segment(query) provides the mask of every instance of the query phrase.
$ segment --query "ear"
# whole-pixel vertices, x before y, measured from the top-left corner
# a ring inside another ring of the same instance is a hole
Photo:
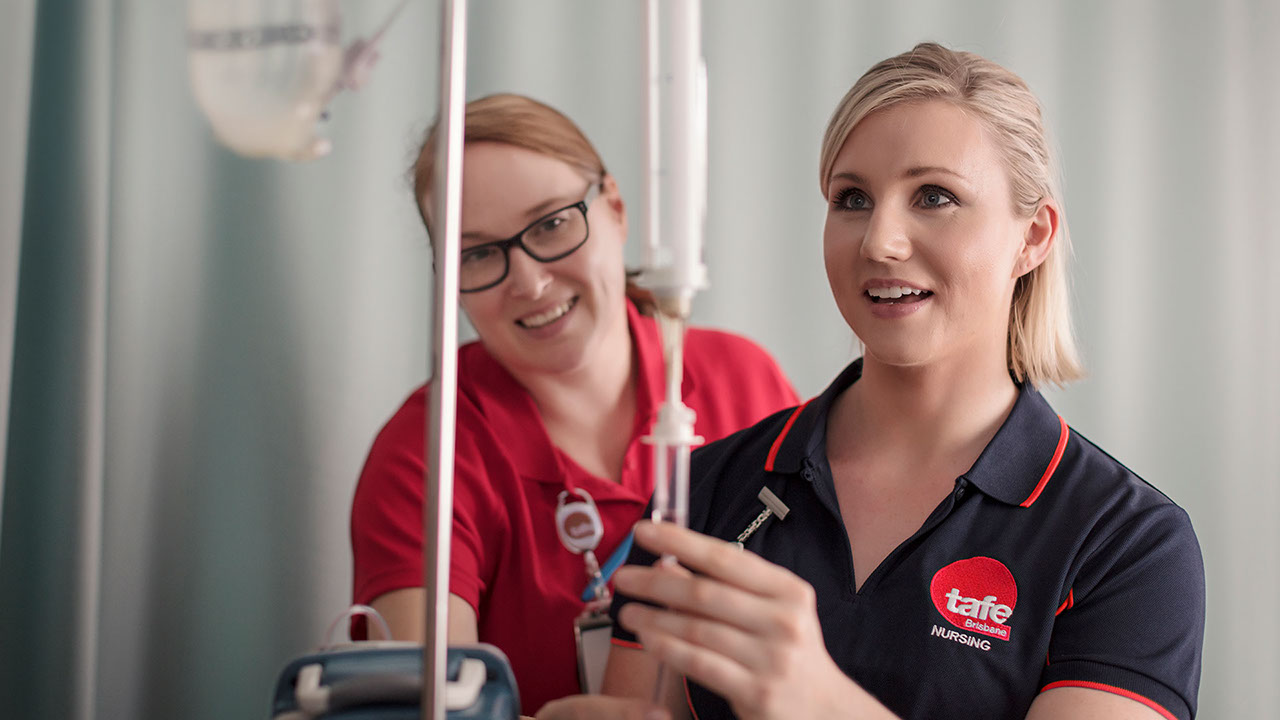
[[[607,173],[601,181],[602,187],[598,200],[603,201],[614,215],[622,228],[626,228],[627,221],[625,204],[622,198],[615,177]]]
[[[1044,262],[1057,239],[1060,226],[1060,214],[1054,200],[1044,200],[1027,223],[1022,245],[1014,270],[1014,278],[1020,277],[1030,272]]]

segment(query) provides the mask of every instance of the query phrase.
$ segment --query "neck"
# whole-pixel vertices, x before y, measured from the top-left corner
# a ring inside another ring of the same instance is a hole
[[[906,367],[888,365],[870,356],[865,357],[861,379],[839,398],[832,414],[841,433],[839,454],[909,457],[908,465],[971,463],[995,434],[1017,400],[1017,390],[1006,367],[1003,347],[999,353],[971,353],[924,366]]]
[[[555,428],[600,427],[600,423],[622,407],[634,407],[633,397],[635,391],[632,342],[625,316],[601,340],[601,345],[588,361],[571,370],[554,374],[536,373],[517,374],[516,378],[532,397],[548,430]],[[627,417],[626,427],[628,434],[631,429],[631,418]]]

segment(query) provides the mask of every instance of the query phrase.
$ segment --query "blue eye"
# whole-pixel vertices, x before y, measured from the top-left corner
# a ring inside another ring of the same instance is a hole
[[[855,188],[847,188],[837,193],[832,203],[837,209],[846,210],[863,210],[871,208],[870,198],[860,190]]]
[[[958,204],[954,195],[947,191],[939,187],[933,186],[924,186],[920,191],[918,204],[922,207],[929,209],[941,208],[951,205]]]
[[[483,262],[491,259],[498,254],[498,250],[493,247],[480,247],[472,249],[465,250],[461,253],[460,264],[471,264]]]

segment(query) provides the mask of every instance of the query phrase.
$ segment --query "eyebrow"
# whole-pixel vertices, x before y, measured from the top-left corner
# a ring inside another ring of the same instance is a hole
[[[523,216],[530,222],[535,221],[547,213],[574,204],[562,198],[553,197],[529,208],[524,211]],[[497,237],[487,233],[473,232],[461,232],[460,240],[485,240],[494,241],[506,239]],[[528,224],[521,229],[528,229]]]
[[[946,174],[961,180],[967,180],[963,175],[947,168],[938,166],[918,166],[907,169],[903,174],[902,177],[915,178],[934,173]],[[847,180],[856,184],[867,184],[867,181],[861,176],[852,172],[840,172],[832,175],[832,179],[842,179]]]
[[[907,177],[918,177],[933,173],[937,173],[949,175],[962,180],[966,180],[963,175],[947,168],[938,166],[919,166],[907,170],[904,174]]]

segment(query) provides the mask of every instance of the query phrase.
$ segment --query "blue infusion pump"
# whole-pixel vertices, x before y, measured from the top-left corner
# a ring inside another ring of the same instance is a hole
[[[423,645],[395,642],[363,642],[333,648],[297,658],[284,667],[276,684],[271,720],[419,720],[421,712]],[[448,647],[445,701],[448,720],[519,720],[520,706],[515,678],[505,655],[496,647],[486,644]]]

